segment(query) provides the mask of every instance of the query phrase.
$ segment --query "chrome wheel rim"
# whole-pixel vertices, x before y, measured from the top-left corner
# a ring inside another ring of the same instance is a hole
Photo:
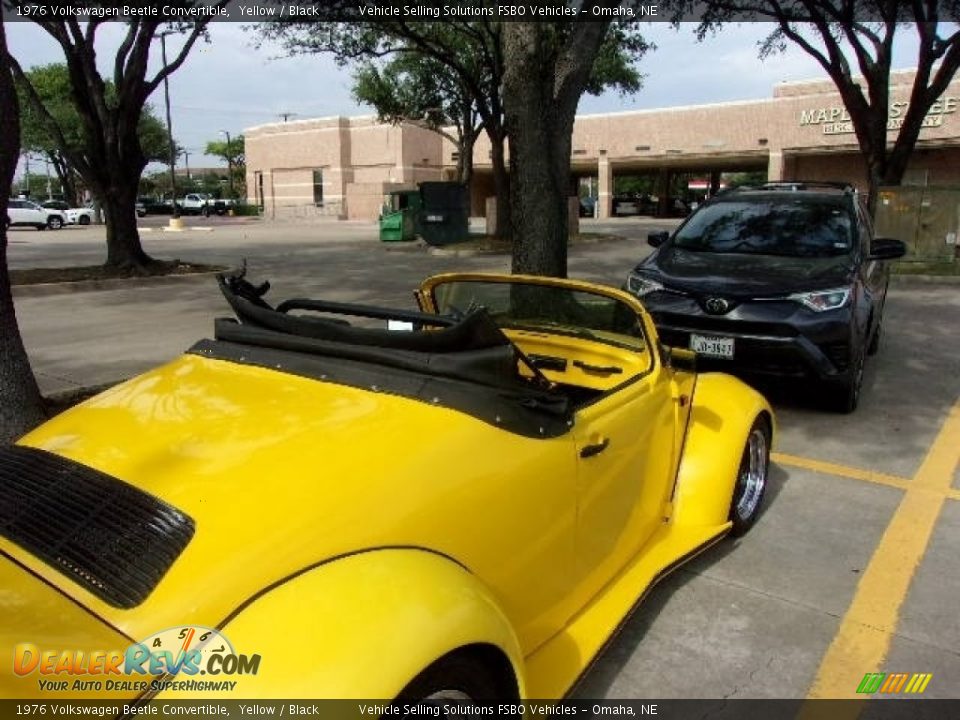
[[[738,517],[745,520],[753,516],[759,505],[766,484],[768,464],[767,459],[767,441],[765,433],[759,428],[754,428],[751,432],[747,444],[745,461],[742,465],[740,474],[739,483],[741,490],[736,509]]]

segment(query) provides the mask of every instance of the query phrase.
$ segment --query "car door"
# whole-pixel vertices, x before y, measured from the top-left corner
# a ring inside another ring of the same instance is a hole
[[[576,540],[576,561],[577,593],[582,604],[595,594],[632,559],[663,522],[673,483],[675,450],[675,415],[670,383],[659,364],[652,371],[578,411],[574,425],[575,441],[578,460],[578,516]]]
[[[11,224],[20,224],[30,222],[27,218],[28,214],[25,209],[23,200],[11,199],[8,203],[8,209],[7,213],[10,219]]]

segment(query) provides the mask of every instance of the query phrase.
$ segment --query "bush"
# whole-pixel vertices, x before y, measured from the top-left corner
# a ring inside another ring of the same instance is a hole
[[[244,203],[239,203],[233,207],[235,216],[259,216],[261,213],[260,208],[256,205]]]

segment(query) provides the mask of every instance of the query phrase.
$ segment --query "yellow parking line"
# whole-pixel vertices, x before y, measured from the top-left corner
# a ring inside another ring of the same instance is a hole
[[[781,453],[771,453],[771,459],[780,464],[810,470],[821,473],[865,481],[906,490],[910,487],[911,483],[909,479],[868,470],[841,465],[828,462]]]
[[[865,673],[878,671],[885,660],[911,580],[926,550],[939,513],[951,489],[953,474],[960,458],[960,400],[953,407],[915,476],[909,484],[868,565],[863,573],[854,596],[835,636],[822,661],[807,698],[856,698],[855,690]],[[860,712],[855,702],[849,710]]]

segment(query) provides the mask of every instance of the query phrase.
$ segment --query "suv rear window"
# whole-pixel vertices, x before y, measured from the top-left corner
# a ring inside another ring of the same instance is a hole
[[[854,245],[854,225],[849,211],[840,201],[832,202],[828,199],[803,197],[769,197],[729,200],[706,205],[693,215],[677,232],[674,239],[675,247],[693,251],[795,256],[828,256],[848,253]]]

